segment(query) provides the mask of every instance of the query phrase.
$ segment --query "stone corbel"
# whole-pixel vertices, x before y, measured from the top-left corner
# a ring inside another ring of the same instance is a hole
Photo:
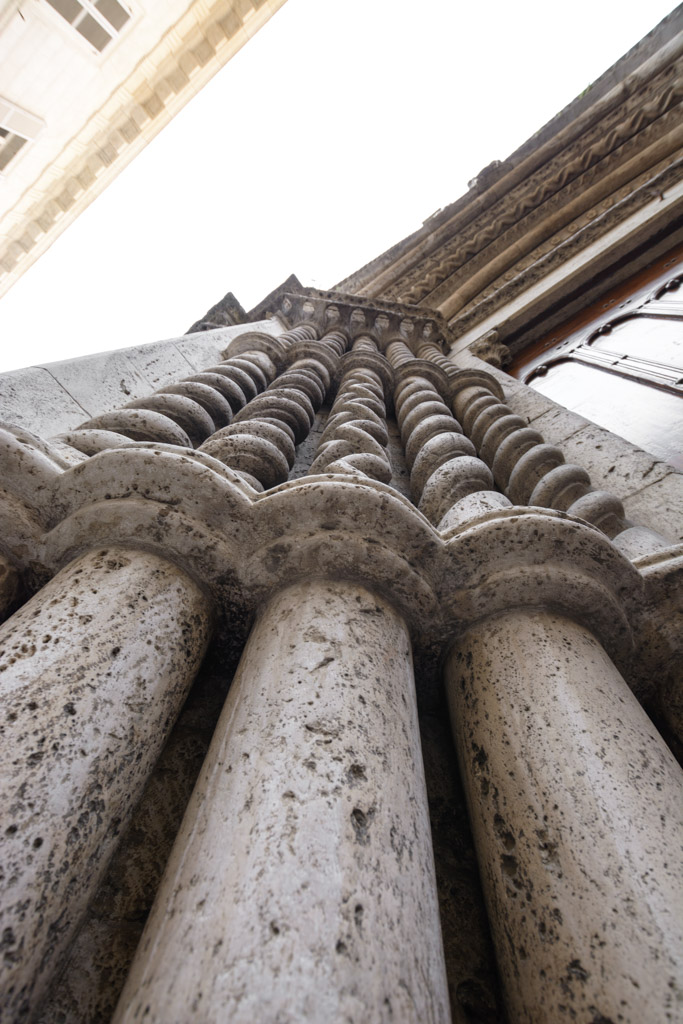
[[[475,356],[499,369],[504,368],[512,361],[512,354],[508,346],[503,343],[500,339],[498,330],[494,328],[483,335],[469,346],[469,351]]]

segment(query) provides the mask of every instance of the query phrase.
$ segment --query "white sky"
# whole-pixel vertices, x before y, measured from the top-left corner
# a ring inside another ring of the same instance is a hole
[[[621,56],[673,8],[672,0],[575,0],[570,4],[517,0],[460,3],[456,0],[291,0],[143,152],[0,301],[0,371],[180,335],[228,290],[248,309],[294,272],[304,284],[328,288],[420,226],[423,220],[467,191],[467,181],[492,160],[505,158]]]

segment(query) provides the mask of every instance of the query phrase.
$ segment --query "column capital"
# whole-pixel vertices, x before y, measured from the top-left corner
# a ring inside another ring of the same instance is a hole
[[[629,668],[634,646],[632,625],[644,598],[643,580],[639,573],[598,528],[562,512],[545,509],[513,506],[492,511],[444,533],[444,540],[449,556],[449,575],[441,584],[444,603],[441,614],[461,632],[476,621],[517,608],[542,608],[554,610],[588,627],[596,636],[621,669]]]
[[[416,355],[419,347],[427,342],[435,344],[441,352],[447,351],[451,342],[448,323],[439,313],[425,308],[378,298],[370,299],[331,290],[325,291],[313,288],[295,287],[292,280],[288,279],[249,313],[249,317],[256,320],[275,315],[287,329],[304,321],[316,324],[321,331],[337,328],[345,329],[353,341],[360,334],[372,336],[382,351],[391,340],[402,339]]]
[[[295,579],[321,575],[355,580],[388,596],[425,644],[438,651],[476,620],[516,607],[552,607],[588,625],[611,652],[632,650],[632,629],[644,601],[643,578],[636,567],[596,528],[562,511],[526,507],[476,508],[468,519],[440,532],[405,498],[380,481],[334,478],[325,474],[288,481],[259,494],[235,472],[205,452],[168,445],[129,442],[125,448],[109,449],[65,470],[15,440],[16,453],[6,464],[35,462],[39,477],[17,472],[26,523],[37,517],[31,530],[15,522],[6,551],[20,568],[26,563],[22,553],[30,549],[32,568],[47,578],[87,548],[114,543],[155,551],[177,563],[211,592],[225,615],[250,614],[269,594]],[[35,513],[29,491],[36,486]]]

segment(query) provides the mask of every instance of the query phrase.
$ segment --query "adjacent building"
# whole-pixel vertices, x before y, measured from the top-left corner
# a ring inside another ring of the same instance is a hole
[[[281,0],[168,0],[162,4],[139,0],[4,0],[0,5],[0,297],[176,114],[285,2]]]

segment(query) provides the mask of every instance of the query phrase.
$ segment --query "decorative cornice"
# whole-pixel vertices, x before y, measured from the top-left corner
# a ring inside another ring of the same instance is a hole
[[[345,330],[352,340],[361,335],[369,335],[383,353],[390,341],[396,338],[404,340],[415,354],[422,343],[431,342],[444,349],[450,340],[448,324],[441,315],[425,308],[385,299],[367,300],[361,297],[331,290],[326,291],[301,286],[297,278],[292,275],[248,313],[249,320],[260,320],[275,315],[287,328],[303,322],[315,323],[321,331],[337,328]]]
[[[652,88],[650,83],[667,71],[683,52],[683,11],[679,7],[577,98],[504,161],[495,161],[476,176],[468,193],[426,220],[421,228],[343,281],[339,286],[372,297],[384,294],[458,234],[477,221],[486,222],[493,206],[529,181],[538,171],[548,167],[559,155],[560,161],[576,142],[588,136],[596,124],[604,123],[622,109],[628,97]]]

